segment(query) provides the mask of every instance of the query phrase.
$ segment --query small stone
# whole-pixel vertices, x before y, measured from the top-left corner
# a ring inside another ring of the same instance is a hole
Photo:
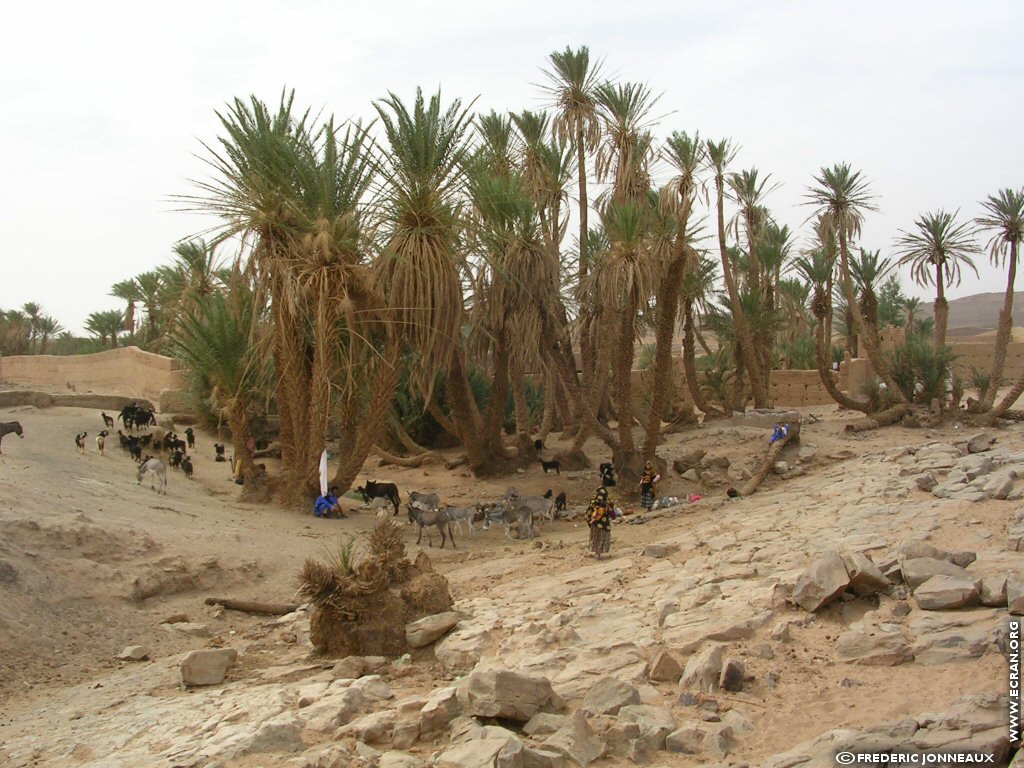
[[[980,588],[979,592],[981,605],[991,607],[997,607],[1008,606],[1007,591],[1007,576],[1004,575],[1000,576],[988,576],[983,578],[980,583]]]
[[[651,663],[648,677],[651,681],[658,682],[673,682],[678,680],[682,674],[682,668],[679,662],[671,654],[664,650],[660,650],[655,656]]]
[[[745,673],[745,667],[739,660],[730,658],[725,660],[718,683],[721,688],[727,691],[734,692],[742,691]]]
[[[1015,615],[1024,615],[1024,582],[1017,578],[1013,577],[1007,580],[1006,590],[1007,594],[1007,604],[1010,614]]]
[[[123,649],[122,651],[116,658],[120,660],[131,661],[142,661],[148,659],[148,652],[145,647],[136,645],[137,646],[129,646]]]
[[[238,653],[235,649],[229,648],[221,649],[206,649],[192,651],[183,659],[179,666],[182,684],[188,686],[216,685],[223,681],[229,668],[235,663]]]
[[[923,474],[918,476],[915,481],[917,488],[922,491],[928,493],[934,490],[938,484],[938,480],[931,471],[927,471]]]
[[[424,647],[433,643],[447,633],[459,623],[459,615],[454,612],[446,612],[425,617],[406,625],[406,640],[412,648]]]
[[[666,736],[676,729],[676,722],[670,710],[666,708],[640,704],[623,707],[618,714],[621,722],[633,722],[640,726],[641,734],[641,740],[652,750],[657,751],[664,748]]]
[[[998,438],[993,433],[984,432],[973,436],[968,440],[967,447],[968,453],[973,454],[988,451],[992,449]]]
[[[721,674],[723,662],[721,650],[718,645],[710,645],[699,653],[691,656],[679,681],[680,686],[685,689],[691,689],[710,694],[717,687]]]
[[[363,676],[366,667],[364,657],[356,656],[349,656],[338,661],[333,667],[332,672],[335,679],[357,679]]]
[[[773,473],[778,475],[782,475],[786,474],[789,470],[789,464],[785,461],[778,461],[773,464],[772,469]]]
[[[599,738],[591,727],[582,711],[576,710],[563,727],[543,742],[542,746],[550,750],[561,754],[573,761],[584,768],[605,754],[606,748],[605,742]]]
[[[644,546],[641,556],[655,558],[662,558],[667,557],[679,551],[678,545],[662,544],[649,544]]]
[[[489,669],[472,672],[457,685],[457,697],[464,713],[472,716],[502,718],[526,723],[537,712],[552,706],[556,699],[549,680],[545,677],[501,669]]]
[[[774,653],[769,643],[765,642],[753,644],[750,649],[750,654],[756,658],[770,660],[774,658]]]
[[[896,602],[891,611],[891,614],[895,617],[902,617],[907,615],[912,611],[910,604],[903,600]]]
[[[608,676],[600,679],[592,686],[584,698],[582,705],[582,711],[587,715],[616,715],[623,706],[640,703],[640,698],[638,690],[628,683],[623,682],[613,677]]]
[[[553,734],[566,725],[568,720],[566,716],[550,713],[538,713],[531,718],[523,727],[523,731],[526,735],[534,737],[543,737]]]
[[[810,612],[814,612],[840,595],[850,583],[849,574],[842,558],[838,552],[831,550],[824,553],[809,566],[800,577],[794,589],[792,597],[793,602]]]
[[[687,470],[681,474],[681,478],[690,482],[694,482],[695,483],[699,481],[699,477],[695,469],[692,468]]]
[[[786,642],[791,639],[790,624],[787,622],[778,622],[773,628],[771,632],[771,639],[781,642]]]

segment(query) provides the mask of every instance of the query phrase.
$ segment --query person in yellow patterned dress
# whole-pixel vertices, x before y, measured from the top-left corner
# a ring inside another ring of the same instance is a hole
[[[596,556],[598,560],[602,559],[603,554],[609,552],[611,539],[611,518],[612,512],[607,489],[603,486],[598,488],[587,510],[587,522],[590,529],[590,536],[589,549]]]

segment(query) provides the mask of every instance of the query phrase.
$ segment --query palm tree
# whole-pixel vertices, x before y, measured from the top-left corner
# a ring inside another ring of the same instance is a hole
[[[38,354],[43,355],[47,353],[49,341],[56,334],[64,329],[52,316],[44,315],[39,318],[37,325],[40,336],[40,344]]]
[[[237,274],[229,291],[215,291],[200,297],[183,309],[170,336],[170,344],[175,354],[183,363],[194,392],[208,398],[212,410],[226,419],[230,430],[236,459],[241,461],[242,475],[247,482],[254,476],[255,468],[247,443],[251,420],[267,379],[267,364],[261,357],[262,345],[252,344],[260,318],[253,289]]]
[[[916,331],[918,320],[918,315],[922,301],[917,297],[909,297],[905,300],[904,309],[906,315],[905,324],[906,332],[907,336],[913,335]]]
[[[1005,189],[981,202],[986,214],[975,219],[975,224],[982,228],[993,232],[988,244],[991,261],[995,265],[1003,264],[1007,270],[1007,285],[1002,309],[999,316],[991,374],[991,383],[982,401],[982,407],[986,410],[992,407],[997,390],[1003,377],[1007,349],[1013,324],[1012,316],[1019,245],[1024,237],[1024,188],[1017,190]]]
[[[888,258],[882,258],[879,250],[871,251],[861,248],[859,258],[855,257],[850,262],[854,280],[860,292],[858,307],[866,322],[867,329],[875,346],[880,346],[879,331],[879,303],[876,288],[895,266]]]
[[[588,269],[587,237],[589,229],[589,209],[587,189],[587,154],[596,150],[601,134],[601,125],[598,117],[597,90],[601,75],[601,61],[591,62],[588,46],[583,46],[575,51],[568,47],[563,51],[550,53],[549,58],[551,70],[545,72],[548,82],[546,89],[557,113],[552,124],[553,133],[561,144],[575,146],[578,184],[579,224],[579,253],[577,285],[581,286]]]
[[[726,240],[726,230],[724,214],[725,169],[735,155],[736,150],[728,139],[717,142],[707,140],[707,153],[715,184],[718,238],[723,275],[734,323],[739,355],[738,363],[742,363],[749,375],[751,390],[757,408],[768,407],[769,396],[750,325],[747,319]]]
[[[833,313],[832,294],[828,287],[834,271],[834,260],[824,248],[818,247],[795,260],[795,268],[804,280],[813,287],[813,297],[811,303],[812,313],[816,319],[815,335],[816,341],[816,361],[820,379],[827,392],[842,407],[867,413],[869,409],[869,403],[856,400],[838,388],[831,369],[831,340],[826,337],[827,327],[827,318]]]
[[[807,204],[815,206],[813,217],[817,217],[820,237],[826,241],[834,239],[838,245],[841,288],[855,328],[864,342],[864,348],[875,372],[886,384],[890,392],[899,398],[899,389],[889,372],[888,365],[869,330],[866,320],[859,309],[855,294],[849,252],[851,241],[860,235],[865,212],[877,210],[868,184],[859,171],[853,171],[848,164],[842,163],[829,168],[822,168],[814,179],[816,186],[809,188],[806,196]]]
[[[30,333],[29,340],[29,347],[30,351],[35,351],[35,343],[39,333],[39,321],[42,315],[42,307],[38,303],[32,302],[26,302],[22,307],[22,311],[27,319]]]
[[[934,307],[935,325],[935,346],[940,347],[945,344],[948,316],[948,303],[945,297],[945,288],[958,286],[961,281],[963,267],[968,267],[977,275],[977,269],[970,257],[980,251],[975,242],[970,224],[956,222],[957,212],[951,213],[941,210],[931,213],[927,213],[915,220],[916,232],[902,231],[896,242],[896,250],[900,266],[910,265],[912,278],[922,287],[936,286],[936,298]]]
[[[659,260],[656,278],[655,313],[656,328],[655,339],[654,374],[650,411],[647,419],[643,459],[653,460],[660,436],[660,422],[668,400],[671,386],[672,344],[677,320],[684,275],[688,267],[695,268],[699,257],[692,246],[696,234],[691,227],[691,217],[695,201],[703,188],[700,172],[705,163],[705,149],[698,132],[691,136],[683,132],[674,132],[668,140],[662,154],[677,173],[660,192],[659,207],[661,215],[670,219],[673,242],[665,250],[666,258]]]
[[[144,335],[147,342],[152,343],[158,339],[162,331],[162,323],[161,300],[162,291],[160,274],[155,270],[142,273],[135,277],[134,281],[138,288],[139,297],[146,311],[146,330]]]
[[[468,133],[472,116],[458,99],[443,108],[440,92],[426,99],[418,88],[411,109],[394,94],[375,103],[386,141],[385,161],[379,171],[384,180],[382,207],[386,230],[380,284],[388,287],[389,317],[408,346],[417,352],[417,366],[410,372],[409,385],[430,401],[437,372],[445,373],[445,391],[466,450],[471,470],[478,474],[492,471],[505,455],[495,455],[499,447],[483,438],[487,431],[468,381],[469,366],[461,340],[464,315],[463,287],[458,249],[461,227],[456,215],[466,181],[465,170],[469,157]]]
[[[707,401],[700,383],[696,360],[695,339],[696,311],[707,309],[707,303],[713,289],[718,268],[716,260],[701,253],[690,254],[689,261],[681,282],[681,299],[683,310],[683,358],[687,384],[692,398],[696,406],[707,415],[719,413]]]
[[[136,302],[142,301],[142,293],[137,282],[132,279],[118,281],[111,288],[109,295],[119,298],[126,302],[126,308],[124,313],[125,323],[125,330],[130,334],[134,334],[136,330],[135,320]]]
[[[91,313],[86,320],[85,329],[94,335],[105,345],[109,337],[111,349],[118,347],[118,336],[123,330],[124,323],[122,313],[117,310],[104,311]]]

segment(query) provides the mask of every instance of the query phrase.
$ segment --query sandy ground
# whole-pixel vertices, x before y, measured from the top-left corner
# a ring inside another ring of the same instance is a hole
[[[239,502],[226,465],[213,463],[213,436],[200,433],[194,455],[196,479],[191,482],[172,470],[166,497],[136,484],[133,464],[110,439],[105,457],[98,455],[93,437],[102,426],[98,410],[23,407],[0,411],[0,420],[20,420],[27,437],[5,437],[0,464],[0,700],[0,737],[31,734],[36,712],[60,712],[64,696],[86,701],[90,690],[115,687],[130,674],[114,657],[124,646],[143,644],[155,658],[246,636],[251,642],[245,666],[253,670],[295,657],[296,649],[269,631],[265,620],[203,605],[209,595],[286,602],[295,598],[297,575],[306,557],[321,557],[348,533],[361,538],[374,524],[374,513],[347,499],[348,520],[323,520],[289,511]],[[834,639],[869,606],[856,602],[822,612],[817,621],[796,631],[794,642],[773,659],[748,662],[748,672],[757,682],[737,698],[759,727],[744,743],[741,758],[751,760],[778,752],[830,728],[891,721],[909,713],[940,710],[965,693],[1005,690],[1005,661],[995,653],[958,664],[852,667],[832,660]],[[954,423],[939,430],[888,429],[849,437],[842,432],[843,423],[854,416],[823,407],[806,409],[803,442],[818,452],[808,476],[787,482],[771,476],[758,494],[739,506],[724,499],[724,484],[705,488],[681,480],[670,470],[659,491],[661,495],[705,495],[675,515],[642,526],[616,525],[610,567],[624,566],[607,601],[627,600],[632,580],[643,578],[648,565],[635,559],[641,545],[671,539],[683,545],[672,561],[682,570],[690,558],[716,556],[708,535],[755,537],[747,517],[756,513],[766,530],[812,532],[841,516],[844,502],[829,486],[867,471],[857,457],[897,446],[963,439],[965,432]],[[594,563],[585,557],[586,525],[568,520],[546,525],[540,542],[509,542],[498,528],[458,538],[456,550],[425,548],[450,582],[455,600],[498,593],[518,576],[542,573],[552,578]],[[545,475],[539,464],[517,477],[488,482],[436,465],[415,469],[368,467],[361,479],[391,480],[407,490],[435,491],[452,504],[493,500],[514,484],[523,493],[566,492],[571,506],[584,504],[596,485],[596,473]],[[967,510],[952,504],[936,505],[933,540],[955,548],[985,547],[1002,538],[1016,503],[983,501]],[[670,436],[660,454],[673,458],[695,446],[730,459],[733,475],[752,467],[765,448],[765,434],[714,422],[694,432]],[[426,652],[417,656],[423,667],[405,681],[410,692],[438,685],[438,666]],[[194,638],[160,622],[176,613],[212,627],[215,638]],[[47,751],[43,736],[34,765],[69,765]],[[599,443],[591,440],[585,449],[595,464],[610,458]],[[89,430],[86,455],[75,454],[73,435]],[[776,688],[759,682],[771,670],[785,670]],[[690,764],[675,756],[658,756],[657,766]],[[1024,445],[1015,427],[1000,439]],[[415,557],[415,531],[408,527],[407,544]],[[806,511],[816,506],[830,511],[819,519]],[[737,643],[739,653],[761,637]],[[160,689],[173,696],[173,684]],[[560,447],[555,435],[548,448]]]

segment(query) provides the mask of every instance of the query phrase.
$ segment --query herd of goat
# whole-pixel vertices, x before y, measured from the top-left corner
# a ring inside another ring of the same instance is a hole
[[[506,538],[532,539],[539,535],[539,526],[542,520],[555,521],[556,513],[566,509],[566,495],[563,491],[555,497],[550,489],[544,495],[521,495],[511,487],[503,497],[494,503],[463,506],[442,505],[438,493],[411,492],[408,497],[407,510],[409,522],[418,525],[419,533],[416,544],[421,544],[423,532],[427,528],[428,544],[432,547],[432,529],[436,528],[441,538],[441,549],[448,540],[456,548],[452,527],[456,527],[462,536],[462,523],[466,524],[472,537],[475,522],[481,522],[485,530],[498,523],[504,526]],[[393,508],[393,515],[398,515],[400,503],[399,491],[395,484],[370,481],[356,489],[366,504]]]
[[[101,411],[104,428],[94,438],[100,456],[105,455],[106,442],[119,419],[123,428],[118,428],[116,432],[121,450],[132,458],[138,465],[137,480],[140,484],[147,475],[151,478],[152,487],[160,493],[166,493],[168,467],[181,471],[190,480],[194,475],[194,465],[189,451],[195,447],[195,436],[193,428],[189,427],[184,431],[184,439],[174,432],[158,429],[154,410],[133,404],[125,407],[115,417]],[[75,434],[75,444],[77,452],[85,454],[88,431]],[[224,446],[216,444],[216,460],[223,461]],[[141,434],[135,434],[141,430],[151,430]]]
[[[438,493],[410,492],[407,504],[408,521],[419,526],[418,544],[422,542],[423,530],[427,528],[428,544],[433,547],[432,529],[436,528],[441,538],[441,549],[449,540],[456,547],[452,527],[458,528],[461,537],[465,522],[472,537],[475,523],[480,522],[484,530],[501,523],[508,538],[528,539],[538,537],[542,520],[554,521],[557,513],[566,509],[566,493],[554,495],[550,489],[544,495],[521,495],[511,487],[503,497],[494,503],[465,506],[442,505]],[[188,480],[194,476],[194,466],[189,451],[195,447],[195,435],[192,427],[186,428],[183,439],[175,433],[158,428],[154,410],[134,404],[124,407],[116,417],[101,412],[104,428],[95,438],[98,452],[104,456],[106,440],[120,419],[123,428],[116,429],[120,448],[138,464],[137,481],[140,485],[147,475],[151,477],[153,489],[166,494],[168,467],[182,471]],[[366,503],[372,506],[392,508],[394,517],[399,514],[401,501],[397,485],[389,482],[368,481],[356,489]],[[76,451],[86,453],[87,431],[75,434]],[[602,484],[614,485],[610,465],[601,465]],[[560,473],[559,462],[540,460],[546,475],[550,469]],[[223,444],[215,444],[215,461],[226,461]],[[140,430],[151,430],[141,434],[135,434]]]

